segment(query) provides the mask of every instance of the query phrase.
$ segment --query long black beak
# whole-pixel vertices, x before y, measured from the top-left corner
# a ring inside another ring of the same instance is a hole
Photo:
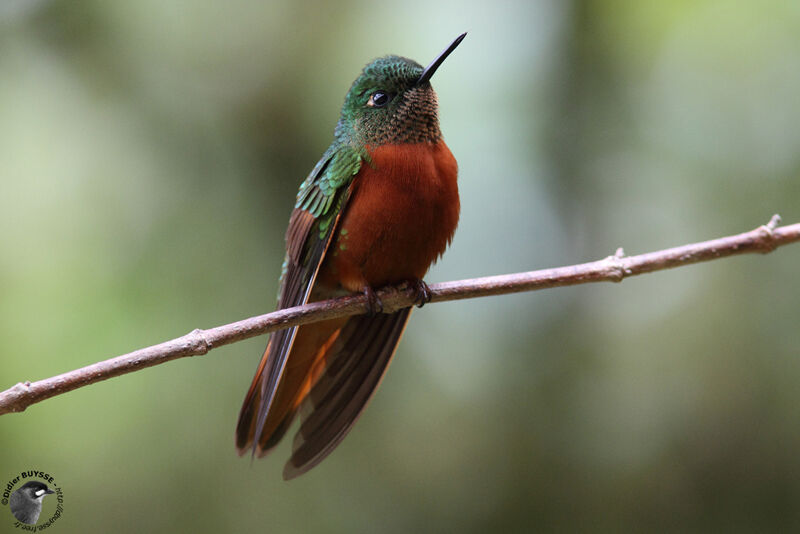
[[[416,84],[418,86],[428,82],[438,68],[451,52],[452,53],[465,37],[467,33],[466,31],[460,35],[442,52],[426,67]]]

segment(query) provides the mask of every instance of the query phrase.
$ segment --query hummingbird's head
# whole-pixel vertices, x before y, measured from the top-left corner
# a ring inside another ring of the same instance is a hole
[[[348,91],[336,130],[336,136],[348,135],[361,144],[372,145],[429,142],[436,142],[442,137],[439,127],[437,97],[430,83],[430,78],[438,67],[463,39],[466,34],[462,34],[426,68],[411,59],[391,55],[376,59],[367,65]]]

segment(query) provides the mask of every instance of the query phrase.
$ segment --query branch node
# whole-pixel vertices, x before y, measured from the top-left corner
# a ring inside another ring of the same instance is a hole
[[[759,247],[764,254],[768,253],[776,249],[778,245],[777,241],[775,237],[774,231],[781,222],[781,218],[779,214],[774,214],[768,223],[758,228],[761,232],[761,237],[758,241]]]
[[[619,246],[614,255],[608,256],[605,261],[609,264],[609,268],[607,272],[607,280],[617,283],[622,281],[627,275],[631,274],[630,269],[626,269],[623,261],[622,261],[625,255],[623,248]]]
[[[211,343],[208,340],[205,335],[205,331],[199,328],[193,330],[187,335],[191,344],[198,347],[199,355],[203,355],[213,348]]]
[[[4,392],[2,396],[11,399],[10,406],[7,411],[21,413],[32,403],[28,398],[30,391],[31,381],[26,381],[24,382],[19,382]],[[0,414],[5,413],[5,411],[0,411]]]

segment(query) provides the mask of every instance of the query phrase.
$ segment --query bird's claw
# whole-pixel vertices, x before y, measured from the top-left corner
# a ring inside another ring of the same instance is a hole
[[[410,279],[407,283],[412,290],[414,295],[413,303],[420,308],[432,300],[432,293],[427,283],[421,279]]]

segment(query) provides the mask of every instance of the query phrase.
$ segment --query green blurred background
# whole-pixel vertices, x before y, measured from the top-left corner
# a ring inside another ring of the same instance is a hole
[[[283,235],[297,187],[328,144],[345,91],[367,60],[392,52],[427,63],[462,30],[470,35],[434,77],[445,138],[459,161],[463,217],[451,249],[427,277],[432,282],[571,264],[605,257],[622,245],[629,255],[745,231],[780,213],[787,224],[800,221],[800,7],[796,2],[671,1],[401,2],[325,1],[137,2],[2,0],[0,15],[0,388],[46,377],[203,328],[271,311],[282,257]],[[604,284],[435,305],[416,311],[385,382],[356,428],[330,458],[307,475],[287,484],[280,479],[290,442],[258,463],[236,457],[232,444],[237,413],[266,340],[255,339],[88,387],[0,418],[0,480],[27,468],[50,471],[65,491],[65,511],[52,532],[297,532],[762,531],[800,528],[800,245],[766,256],[752,255]],[[45,500],[44,519],[56,505]],[[12,525],[6,508],[0,524]]]

